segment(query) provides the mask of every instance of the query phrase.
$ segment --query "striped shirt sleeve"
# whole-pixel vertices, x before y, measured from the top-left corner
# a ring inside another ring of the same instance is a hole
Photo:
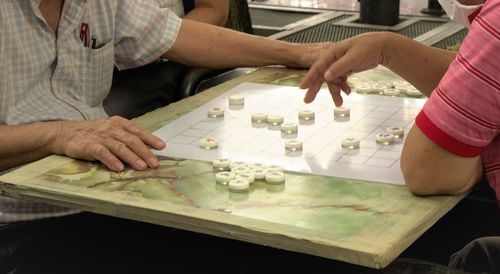
[[[455,59],[451,64],[448,70],[416,119],[416,124],[424,134],[434,142],[454,154],[466,157],[474,157],[480,155],[484,148],[490,144],[500,132],[500,84],[499,80],[500,66],[500,0],[488,0],[472,24],[470,31],[463,43]]]

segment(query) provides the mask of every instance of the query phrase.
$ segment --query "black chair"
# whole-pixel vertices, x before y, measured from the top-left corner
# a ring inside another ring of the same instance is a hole
[[[227,69],[221,70],[188,67],[171,61],[160,61],[142,67],[121,71],[115,70],[113,77],[113,83],[109,95],[104,101],[103,105],[105,110],[110,116],[117,115],[130,119],[141,115],[151,111],[159,107],[164,106],[177,101],[185,97],[193,95],[197,93],[201,84],[205,81],[228,71]],[[236,30],[251,33],[253,32],[247,0],[231,0],[229,15],[226,27]],[[189,10],[189,6],[193,7],[191,1],[184,1],[186,13]]]

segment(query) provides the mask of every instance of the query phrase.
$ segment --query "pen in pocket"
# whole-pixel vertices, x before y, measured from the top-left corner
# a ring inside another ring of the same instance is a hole
[[[96,49],[97,47],[97,39],[94,35],[91,39],[91,47],[92,49]]]

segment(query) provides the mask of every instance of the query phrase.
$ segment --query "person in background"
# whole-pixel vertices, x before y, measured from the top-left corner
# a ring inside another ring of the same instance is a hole
[[[187,19],[193,20],[219,26],[224,26],[227,21],[229,13],[230,4],[230,0],[188,0],[178,1],[176,2],[182,2],[183,12],[181,13],[176,13],[180,17]],[[177,0],[172,0],[173,3]]]
[[[153,110],[157,108],[182,99],[185,95],[183,84],[186,79],[194,80],[188,75],[191,71],[195,72],[192,67],[166,60],[158,59],[149,64],[144,65],[136,68],[121,70],[115,69],[113,73],[113,79],[112,86],[108,95],[105,99],[103,103],[105,111],[111,116],[116,115],[131,119]],[[217,26],[224,26],[228,20],[230,4],[229,6],[229,0],[215,0],[211,1],[203,0],[159,0],[158,3],[161,8],[169,9],[181,18],[192,20]],[[137,96],[138,89],[142,91],[140,96]],[[209,72],[212,70],[203,70]]]
[[[442,0],[441,4],[452,20],[470,27],[470,31],[457,53],[426,46],[397,34],[384,32],[361,35],[332,45],[314,64],[301,84],[302,88],[307,89],[304,101],[308,103],[313,101],[322,84],[326,82],[335,104],[339,106],[343,103],[341,91],[348,95],[352,90],[346,83],[346,79],[350,74],[383,65],[408,81],[429,97],[423,109],[418,116],[406,139],[401,158],[401,167],[408,190],[417,195],[461,194],[468,191],[484,177],[496,194],[497,204],[500,199],[500,82],[498,76],[500,72],[500,0],[489,0],[482,4],[477,1]],[[472,272],[500,273],[500,237],[486,237],[475,240],[450,258],[450,267]],[[397,262],[389,268],[400,274],[409,265],[421,270],[430,266],[424,263]]]

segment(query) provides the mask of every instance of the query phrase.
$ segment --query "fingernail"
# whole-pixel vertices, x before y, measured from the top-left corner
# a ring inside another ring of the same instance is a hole
[[[326,71],[324,75],[325,80],[331,80],[332,74],[330,71]]]
[[[159,148],[164,147],[166,145],[165,142],[161,141],[158,141],[154,144]]]
[[[124,165],[122,163],[118,162],[119,163],[115,163],[114,166],[114,170],[117,171],[122,171],[124,169]]]
[[[144,169],[148,166],[147,165],[144,161],[139,159],[140,160],[136,160],[136,165],[137,165],[139,169]]]
[[[148,162],[149,162],[150,166],[154,168],[158,167],[159,163],[159,162],[156,158],[152,157],[153,158],[150,158]]]

